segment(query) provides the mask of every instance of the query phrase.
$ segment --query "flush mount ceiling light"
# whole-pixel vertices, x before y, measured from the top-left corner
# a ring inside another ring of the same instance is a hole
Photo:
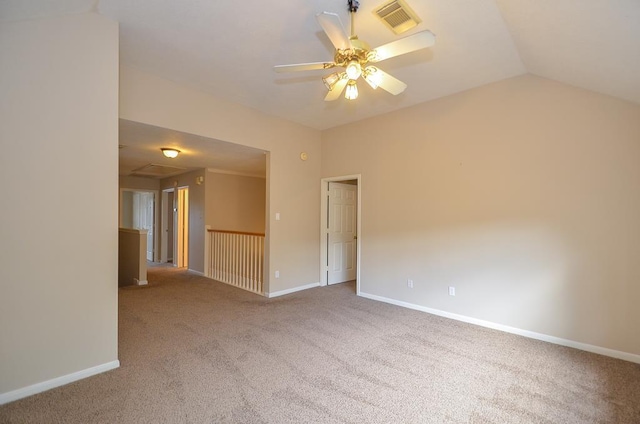
[[[161,148],[161,150],[164,156],[168,158],[176,158],[180,152],[179,150],[172,148]]]
[[[361,77],[374,89],[378,87],[394,95],[398,95],[404,91],[407,85],[376,67],[369,65],[397,56],[433,46],[435,42],[435,35],[427,30],[396,40],[373,49],[365,42],[359,39],[355,33],[354,19],[360,3],[356,0],[348,0],[348,8],[351,18],[351,34],[347,35],[337,14],[328,12],[322,12],[316,16],[318,21],[335,48],[334,62],[317,62],[275,66],[275,72],[285,72],[345,68],[321,78],[329,91],[324,101],[336,100],[346,88],[345,98],[352,101],[358,97],[357,80]],[[395,5],[393,11],[401,7]]]

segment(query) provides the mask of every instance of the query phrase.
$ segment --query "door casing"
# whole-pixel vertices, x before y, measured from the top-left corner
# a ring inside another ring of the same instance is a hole
[[[169,205],[169,193],[173,194],[172,200],[175,196],[175,189],[173,188],[162,190],[161,209],[160,207],[161,215],[160,223],[161,228],[159,233],[160,235],[160,263],[167,263],[169,259],[173,261],[173,240],[171,245],[172,252],[171,259],[168,254],[169,246],[168,242],[169,238],[168,232],[170,227],[172,232],[171,239],[174,240],[173,234],[174,228],[173,224],[174,216],[174,204],[173,199]],[[171,220],[171,226],[169,226],[169,220]]]
[[[174,200],[176,213],[174,215],[174,266],[185,268],[189,268],[189,186],[177,187],[174,193]]]
[[[327,234],[328,212],[328,188],[329,182],[340,182],[352,180],[357,180],[357,200],[356,223],[357,232],[356,247],[356,294],[360,296],[361,278],[361,250],[363,236],[361,228],[361,220],[362,208],[361,201],[362,179],[361,174],[331,177],[321,179],[321,205],[320,236],[320,286],[327,286]]]

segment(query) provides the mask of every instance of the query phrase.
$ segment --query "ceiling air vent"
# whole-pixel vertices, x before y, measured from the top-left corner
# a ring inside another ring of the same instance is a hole
[[[415,13],[403,0],[393,0],[377,8],[374,12],[383,22],[387,26],[395,33],[398,34],[402,33],[418,25],[422,21]]]
[[[175,167],[155,164],[149,164],[142,167],[133,170],[130,175],[134,176],[149,177],[166,177],[179,174],[185,172],[186,168]]]

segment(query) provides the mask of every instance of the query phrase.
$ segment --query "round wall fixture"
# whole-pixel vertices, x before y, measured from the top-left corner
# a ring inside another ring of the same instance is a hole
[[[304,161],[306,161],[308,158],[308,154],[306,152],[302,152],[301,154],[300,152],[300,159]]]

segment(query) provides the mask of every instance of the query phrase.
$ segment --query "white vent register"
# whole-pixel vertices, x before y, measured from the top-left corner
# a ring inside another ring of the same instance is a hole
[[[396,34],[400,34],[418,25],[422,21],[409,6],[402,0],[393,0],[377,8],[374,12],[382,21],[387,26]]]

